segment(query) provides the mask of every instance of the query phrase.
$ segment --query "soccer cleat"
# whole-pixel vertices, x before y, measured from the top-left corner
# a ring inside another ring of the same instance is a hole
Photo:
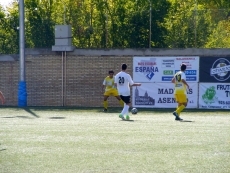
[[[107,112],[107,110],[108,109],[104,108],[103,112]]]
[[[126,115],[126,120],[130,120],[130,119],[129,115]]]
[[[178,121],[182,121],[184,119],[181,119],[176,111],[174,111],[173,114],[175,116],[175,120]]]
[[[179,116],[174,119],[177,121],[182,121],[183,119],[182,120]]]
[[[174,110],[173,115],[177,118],[179,118],[179,116],[177,112],[175,111]]]
[[[125,120],[124,116],[121,114],[120,113],[119,118],[122,118],[120,119]]]

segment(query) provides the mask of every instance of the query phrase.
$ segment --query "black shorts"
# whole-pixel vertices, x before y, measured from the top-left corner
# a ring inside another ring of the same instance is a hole
[[[130,98],[130,96],[124,96],[120,95],[120,97],[124,103],[128,104],[131,103]]]

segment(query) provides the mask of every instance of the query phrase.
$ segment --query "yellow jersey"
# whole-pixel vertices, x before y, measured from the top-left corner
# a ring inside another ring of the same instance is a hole
[[[177,72],[174,76],[175,80],[175,82],[174,94],[185,94],[185,95],[187,94],[186,90],[186,86],[182,81],[183,78],[186,82],[186,76],[184,72],[182,71]]]
[[[106,86],[105,91],[108,91],[112,89],[115,89],[114,80],[116,78],[112,77],[114,78],[111,78],[108,76],[104,79],[103,84],[104,85]]]

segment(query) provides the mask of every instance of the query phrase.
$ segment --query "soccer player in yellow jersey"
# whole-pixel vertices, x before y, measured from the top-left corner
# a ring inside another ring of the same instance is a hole
[[[108,100],[109,96],[113,96],[117,98],[118,99],[121,106],[125,105],[124,104],[124,103],[121,99],[116,88],[114,84],[114,74],[113,70],[110,70],[109,72],[109,76],[108,76],[104,79],[102,87],[102,91],[104,92],[104,100],[103,102],[104,110],[102,111],[107,112],[108,107],[108,103],[107,98]]]
[[[178,121],[184,120],[179,117],[182,111],[187,105],[188,100],[187,97],[187,89],[189,89],[189,86],[186,81],[186,76],[185,74],[186,66],[185,64],[181,64],[181,66],[180,71],[175,74],[171,82],[175,84],[174,93],[174,94],[176,101],[178,104],[176,111],[173,112],[173,114],[176,118],[174,119]]]

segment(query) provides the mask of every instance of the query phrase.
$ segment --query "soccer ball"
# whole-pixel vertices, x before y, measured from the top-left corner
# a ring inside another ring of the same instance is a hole
[[[137,114],[138,110],[136,108],[132,108],[131,113],[133,114]]]

